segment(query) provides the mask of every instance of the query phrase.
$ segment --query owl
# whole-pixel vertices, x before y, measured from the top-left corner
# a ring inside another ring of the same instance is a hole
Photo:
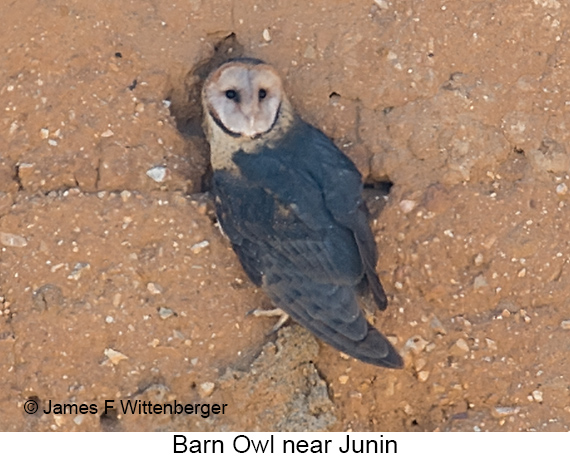
[[[354,163],[321,131],[302,120],[295,112],[285,93],[282,81],[275,69],[261,60],[241,57],[224,63],[207,77],[202,90],[205,132],[210,145],[213,174],[212,188],[218,220],[246,273],[253,283],[264,291],[276,306],[323,341],[337,349],[364,362],[383,367],[400,368],[403,360],[390,342],[367,321],[357,299],[360,292],[370,290],[378,307],[383,310],[387,304],[386,296],[376,273],[377,247],[367,219],[368,213],[362,197],[362,178]]]

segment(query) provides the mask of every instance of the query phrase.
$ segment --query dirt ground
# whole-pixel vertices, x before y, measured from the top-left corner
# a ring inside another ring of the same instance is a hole
[[[570,12],[556,0],[486,2],[387,0],[317,0],[312,2],[192,0],[182,2],[21,0],[0,5],[0,169],[0,430],[43,431],[259,430],[410,431],[568,431],[570,427],[570,157],[566,147],[570,136]],[[270,61],[282,73],[291,101],[305,119],[322,129],[354,160],[368,183],[367,196],[380,255],[378,272],[389,296],[389,308],[371,318],[403,353],[407,367],[398,371],[377,368],[345,357],[293,324],[268,337],[273,320],[248,317],[250,309],[271,306],[267,298],[248,281],[229,245],[216,226],[208,191],[208,149],[200,128],[199,87],[207,71],[223,58],[248,55]],[[224,414],[135,414],[104,410],[105,400],[182,404],[228,404]],[[95,405],[95,414],[43,412],[51,404]],[[40,411],[27,415],[23,405],[33,399]]]

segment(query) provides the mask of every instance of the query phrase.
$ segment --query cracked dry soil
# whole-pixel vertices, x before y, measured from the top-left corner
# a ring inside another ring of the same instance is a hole
[[[359,0],[352,2],[319,0],[311,3],[199,0],[184,2],[66,2],[24,0],[0,5],[4,26],[0,31],[0,361],[0,430],[138,430],[352,430],[359,431],[536,430],[567,431],[570,425],[570,311],[569,132],[569,12],[554,0],[488,2]],[[380,254],[378,270],[389,296],[389,310],[371,317],[405,355],[406,367],[400,371],[383,370],[348,359],[293,324],[269,338],[270,321],[251,318],[245,313],[270,302],[248,282],[227,242],[215,226],[208,198],[208,152],[200,128],[199,85],[208,68],[233,54],[265,58],[280,70],[294,105],[305,119],[322,129],[354,160],[368,183],[367,195]],[[135,399],[163,403],[228,403],[224,416],[102,414],[105,399]],[[24,414],[23,403],[28,401],[97,405],[99,414]],[[393,183],[387,197],[379,183]]]

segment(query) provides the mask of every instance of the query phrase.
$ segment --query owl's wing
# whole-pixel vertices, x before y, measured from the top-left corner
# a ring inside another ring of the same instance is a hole
[[[320,173],[317,178],[323,190],[323,194],[326,206],[336,221],[341,225],[347,228],[352,232],[357,244],[366,279],[378,307],[382,310],[386,309],[387,303],[387,298],[375,270],[378,258],[377,247],[369,223],[369,214],[365,203],[362,198],[362,178],[354,163],[337,148],[331,140],[318,130],[309,126],[311,129],[312,147],[318,153],[321,166]]]

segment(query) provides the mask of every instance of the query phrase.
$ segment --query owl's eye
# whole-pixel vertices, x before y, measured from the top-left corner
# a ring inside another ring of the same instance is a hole
[[[264,99],[267,95],[267,91],[264,89],[259,89],[258,95],[259,99],[260,100]]]
[[[238,98],[238,94],[236,90],[230,89],[225,92],[226,99],[227,98],[233,101],[235,98],[236,102]]]

